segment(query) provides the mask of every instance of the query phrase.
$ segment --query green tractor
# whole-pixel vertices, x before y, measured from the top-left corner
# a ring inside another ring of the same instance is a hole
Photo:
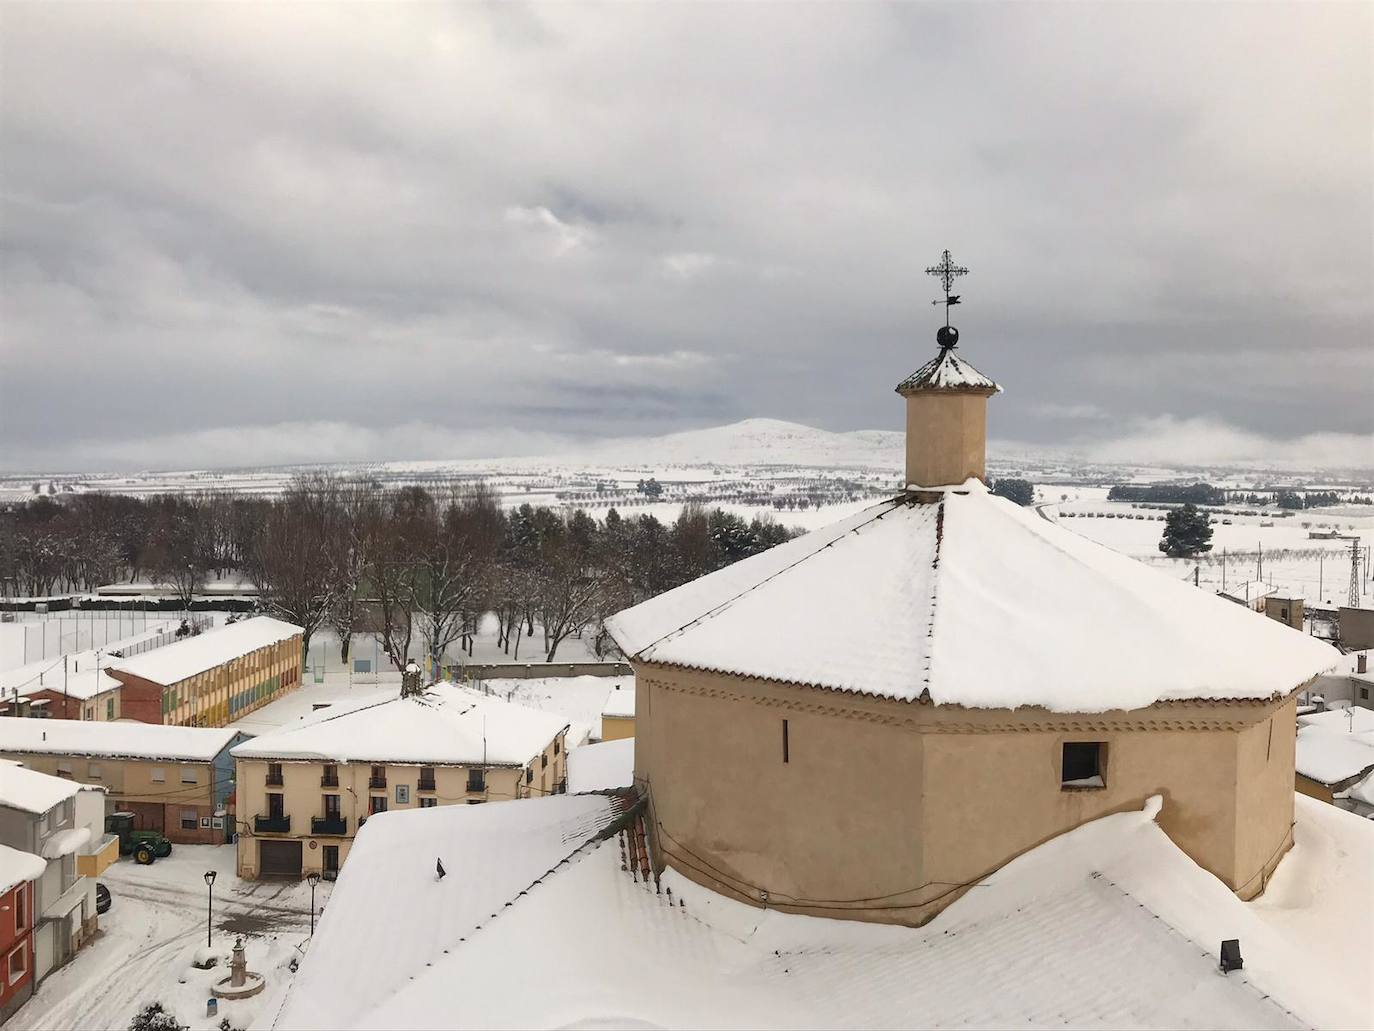
[[[123,811],[108,814],[106,818],[106,832],[117,836],[119,840],[119,850],[121,855],[132,855],[139,865],[151,865],[156,858],[163,858],[171,854],[172,846],[169,840],[159,832],[147,830],[136,830],[134,826],[135,813]]]

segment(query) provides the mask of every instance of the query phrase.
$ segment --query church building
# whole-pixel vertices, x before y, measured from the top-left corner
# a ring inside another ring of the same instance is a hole
[[[1088,540],[1037,511],[991,495],[985,487],[986,405],[1001,388],[958,355],[958,331],[945,320],[936,356],[896,387],[907,403],[905,490],[887,501],[623,611],[607,624],[635,669],[635,782],[646,800],[653,861],[725,895],[756,905],[821,916],[921,925],[1009,859],[1105,813],[1139,810],[1152,794],[1164,797],[1159,823],[1181,849],[1245,900],[1259,895],[1293,841],[1296,694],[1340,659],[1331,647]],[[956,268],[946,252],[938,267],[948,311]]]

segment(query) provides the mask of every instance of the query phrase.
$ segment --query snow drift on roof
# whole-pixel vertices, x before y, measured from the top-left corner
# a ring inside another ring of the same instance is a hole
[[[601,715],[605,717],[618,718],[633,718],[635,714],[635,690],[632,679],[627,685],[618,685],[610,690],[603,705]]]
[[[129,721],[97,722],[0,717],[0,752],[34,753],[112,758],[155,759],[204,762],[213,760],[237,735],[236,730],[168,726]]]
[[[1104,817],[1051,841],[1008,864],[922,929],[795,916],[743,906],[666,872],[663,895],[623,873],[615,841],[585,848],[539,885],[485,912],[500,914],[455,943],[453,919],[422,901],[443,891],[430,872],[429,857],[443,840],[463,841],[486,874],[521,856],[522,838],[479,829],[466,806],[455,809],[448,824],[412,822],[408,830],[434,829],[396,844],[395,860],[356,875],[352,855],[277,1027],[859,1027],[960,1026],[1235,1027],[1362,1026],[1374,1000],[1374,980],[1350,977],[1349,957],[1364,955],[1374,930],[1374,888],[1362,872],[1374,859],[1374,827],[1330,806],[1298,797],[1295,847],[1270,882],[1274,902],[1245,903],[1181,852],[1152,820],[1156,808]],[[377,957],[376,940],[414,951],[399,974],[373,980],[364,974]],[[1223,977],[1216,967],[1219,942],[1239,935],[1246,968]],[[392,909],[393,883],[415,897]],[[530,974],[531,949],[554,958]],[[1341,892],[1312,891],[1320,884],[1344,884]]]
[[[0,844],[0,893],[6,892],[22,882],[36,880],[42,876],[46,868],[46,862],[38,856]]]
[[[895,498],[614,615],[606,624],[624,652],[637,660],[856,692],[911,702],[928,690],[931,702],[981,708],[1041,707],[1062,713],[1141,708],[1162,700],[1272,698],[1285,694],[1340,662],[1334,648],[1170,577],[986,492],[982,484],[972,480],[931,505]]]
[[[522,766],[541,753],[568,722],[563,717],[513,704],[453,684],[435,683],[421,696],[402,699],[397,693],[384,701],[332,715],[329,709],[320,710],[318,717],[252,738],[231,750],[234,758],[455,765]]]
[[[941,353],[929,361],[899,384],[895,390],[899,393],[933,390],[1001,392],[1000,386],[951,351],[942,349]]]
[[[128,659],[114,661],[109,668],[164,685],[173,684],[265,647],[277,644],[303,633],[301,627],[266,616],[260,616],[215,629]]]
[[[1331,786],[1358,776],[1374,768],[1374,711],[1358,707],[1350,707],[1299,716],[1295,760],[1295,768],[1298,773],[1321,784]]]
[[[39,815],[46,813],[62,802],[76,795],[81,786],[70,781],[17,766],[0,765],[0,805]]]
[[[292,1029],[393,1026],[372,1021],[368,1013],[504,911],[509,903],[620,816],[623,805],[618,798],[590,795],[392,811],[371,816],[356,838],[306,957],[273,1026]],[[522,959],[524,991],[541,992],[540,980],[563,961],[536,940],[526,944],[548,960]],[[480,985],[464,980],[465,992],[480,990]],[[445,866],[446,876],[437,876],[436,860]]]
[[[631,787],[633,783],[634,738],[622,739],[581,746],[570,750],[567,756],[567,779],[568,791],[573,794]]]
[[[89,842],[91,835],[90,828],[82,826],[65,829],[52,834],[44,843],[42,849],[42,858],[47,859],[55,859],[71,854],[82,848]]]

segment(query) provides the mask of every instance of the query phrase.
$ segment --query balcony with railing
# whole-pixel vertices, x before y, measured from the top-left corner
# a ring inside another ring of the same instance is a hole
[[[326,773],[321,776],[320,785],[324,788],[338,788],[339,782],[337,772],[332,773]]]
[[[327,815],[323,817],[311,817],[311,834],[318,836],[345,836],[347,832],[347,819],[339,815]]]
[[[254,819],[254,827],[255,833],[261,834],[276,833],[281,834],[290,833],[291,819],[289,815],[271,816],[256,815]]]
[[[270,787],[279,787],[283,785],[284,781],[282,771],[278,770],[276,771],[269,771],[266,777],[266,785]]]
[[[466,792],[471,793],[481,794],[486,792],[486,783],[484,777],[469,777],[466,786]]]
[[[432,792],[436,791],[436,781],[432,778],[427,779],[422,777],[418,782],[417,790],[421,792]]]
[[[369,788],[374,789],[385,789],[387,786],[387,778],[385,774],[379,775],[375,774],[369,777]]]

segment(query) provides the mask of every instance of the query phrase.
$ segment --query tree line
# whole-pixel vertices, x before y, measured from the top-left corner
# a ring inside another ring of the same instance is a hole
[[[720,509],[688,503],[670,524],[646,514],[624,518],[613,508],[600,520],[581,509],[566,511],[525,504],[506,512],[486,485],[462,480],[430,487],[379,488],[364,482],[316,474],[299,477],[275,499],[236,495],[134,497],[112,494],[68,495],[61,504],[43,495],[0,511],[0,580],[6,594],[38,596],[87,591],[114,581],[147,579],[188,605],[210,577],[238,572],[255,584],[264,610],[303,627],[305,650],[322,627],[335,631],[346,663],[355,636],[373,633],[397,670],[418,653],[437,662],[454,645],[470,653],[482,617],[495,612],[500,647],[515,660],[532,639],[549,662],[568,638],[591,632],[591,646],[599,657],[614,653],[603,621],[621,609],[790,539],[797,534],[765,515],[749,521]]]

